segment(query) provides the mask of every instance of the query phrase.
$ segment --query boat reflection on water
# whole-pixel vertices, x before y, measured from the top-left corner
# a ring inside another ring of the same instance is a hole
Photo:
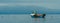
[[[45,23],[45,20],[47,19],[43,18],[33,18],[33,23]]]

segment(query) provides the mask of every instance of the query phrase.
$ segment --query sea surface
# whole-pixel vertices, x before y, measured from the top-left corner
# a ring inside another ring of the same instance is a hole
[[[31,15],[27,14],[0,14],[0,23],[60,23],[60,14],[46,14],[45,18],[32,18]]]

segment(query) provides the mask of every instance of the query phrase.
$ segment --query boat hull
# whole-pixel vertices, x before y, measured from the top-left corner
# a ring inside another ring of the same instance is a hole
[[[30,16],[33,18],[45,18],[46,14],[39,14],[35,15]]]

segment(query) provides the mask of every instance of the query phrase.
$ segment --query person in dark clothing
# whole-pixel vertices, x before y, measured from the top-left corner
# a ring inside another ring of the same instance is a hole
[[[46,15],[47,14],[43,14],[42,18],[43,16],[43,19]]]

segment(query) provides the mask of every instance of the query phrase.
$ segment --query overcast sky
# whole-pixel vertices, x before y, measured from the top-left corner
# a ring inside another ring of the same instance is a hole
[[[60,13],[60,0],[0,0],[0,13],[29,13],[33,10],[37,10],[41,13],[45,13],[46,12],[47,13]],[[44,12],[42,11],[46,11]],[[32,6],[33,6],[33,7],[32,8]],[[34,8],[34,6],[35,6],[35,7]]]
[[[41,6],[51,9],[60,9],[60,0],[0,0],[0,6],[13,6],[11,7],[18,5],[28,6],[31,5],[37,6]]]

